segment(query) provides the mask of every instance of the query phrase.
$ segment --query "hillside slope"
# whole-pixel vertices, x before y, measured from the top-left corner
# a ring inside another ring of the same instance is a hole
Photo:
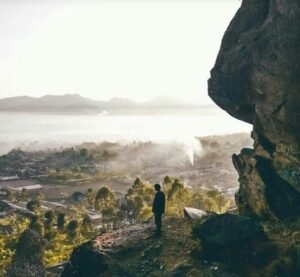
[[[167,218],[164,222],[164,234],[160,237],[153,236],[154,228],[153,224],[138,224],[108,233],[103,234],[92,241],[86,243],[75,249],[69,262],[65,267],[62,277],[73,276],[84,277],[101,276],[141,276],[187,276],[202,277],[213,276],[227,277],[244,276],[292,276],[297,270],[296,266],[297,252],[292,245],[300,243],[300,237],[298,232],[279,224],[263,224],[268,238],[267,241],[258,244],[250,256],[244,257],[241,253],[246,244],[241,244],[237,252],[232,252],[228,258],[215,260],[205,258],[199,241],[192,237],[192,226],[200,221],[183,218]]]
[[[218,270],[216,264],[210,264],[193,258],[192,252],[198,248],[198,242],[192,238],[191,231],[192,221],[185,219],[166,219],[164,225],[165,229],[161,237],[154,236],[154,224],[139,224],[99,236],[94,240],[75,249],[69,262],[66,266],[62,276],[165,276],[219,276],[215,274]]]

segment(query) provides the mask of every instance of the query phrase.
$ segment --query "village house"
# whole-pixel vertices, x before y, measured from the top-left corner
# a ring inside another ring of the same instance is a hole
[[[88,215],[94,225],[96,225],[96,226],[102,223],[102,215],[100,214],[95,213],[93,214],[94,213],[89,213]]]
[[[2,199],[6,199],[7,197],[8,191],[5,189],[0,188],[0,201]]]
[[[21,193],[25,191],[26,192],[28,196],[35,196],[42,188],[43,187],[39,184],[33,184],[35,185],[23,186],[12,188],[11,189],[11,190],[16,192],[17,193]]]
[[[4,182],[8,181],[12,181],[19,180],[19,177],[16,175],[12,176],[0,176],[0,181]]]

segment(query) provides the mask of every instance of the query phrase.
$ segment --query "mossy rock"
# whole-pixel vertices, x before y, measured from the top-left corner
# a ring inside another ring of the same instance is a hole
[[[67,263],[61,276],[63,277],[74,276],[74,277],[78,276],[79,277],[84,276],[89,277],[110,276],[114,277],[115,276],[132,276],[128,274],[124,268],[122,268],[118,261],[111,257],[107,254],[96,249],[92,247],[90,241],[80,246],[74,250],[72,254],[69,262]]]
[[[250,257],[253,253],[256,244],[265,240],[266,239],[262,227],[256,222],[250,218],[242,216],[229,214],[225,214],[216,216],[209,219],[202,224],[193,227],[193,235],[201,240],[202,247],[204,256],[209,259],[210,258],[235,257],[235,258],[248,256]]]

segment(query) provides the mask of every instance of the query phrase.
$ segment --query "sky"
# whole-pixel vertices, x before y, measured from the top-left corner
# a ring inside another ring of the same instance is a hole
[[[210,71],[214,64],[220,45],[222,37],[230,21],[241,4],[241,0],[169,0],[111,1],[41,0],[0,0],[0,98],[27,95],[38,97],[47,94],[56,94],[77,93],[93,99],[107,100],[113,97],[130,98],[137,101],[145,101],[160,95],[178,97],[186,101],[205,105],[212,103],[207,94],[207,81]]]

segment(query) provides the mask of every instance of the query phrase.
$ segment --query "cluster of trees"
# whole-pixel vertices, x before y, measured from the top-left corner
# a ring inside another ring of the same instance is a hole
[[[24,168],[24,166],[25,152],[24,152],[19,149],[16,149],[12,150],[8,153],[4,155],[0,156],[0,174],[3,175],[13,175],[20,170]]]
[[[7,267],[11,262],[11,260],[16,248],[16,244],[19,238],[21,233],[27,228],[29,223],[28,219],[22,216],[16,214],[12,216],[0,219],[1,232],[0,237],[0,275],[3,276]]]
[[[6,276],[10,277],[17,276],[45,276],[45,269],[43,263],[42,256],[43,254],[44,242],[41,236],[36,232],[30,229],[26,229],[20,236],[18,241],[16,245],[16,249],[14,254],[12,257],[12,261],[7,269]]]
[[[7,231],[0,234],[0,275],[4,274],[8,268],[8,265],[16,260],[19,263],[20,252],[16,253],[17,245],[19,244],[23,234],[29,231],[39,238],[42,245],[40,251],[42,251],[41,256],[40,254],[42,265],[49,266],[57,264],[68,259],[75,246],[79,245],[85,241],[87,241],[94,237],[98,233],[94,227],[90,218],[87,214],[82,213],[78,211],[71,217],[62,212],[49,210],[44,213],[41,210],[39,200],[35,199],[28,202],[27,206],[35,214],[26,217],[20,214],[16,214],[0,220],[0,224],[2,227],[7,227]],[[30,244],[32,240],[28,240],[28,245],[22,246],[26,248],[32,247]],[[26,251],[27,255],[31,256],[31,252]],[[16,265],[14,265],[14,270],[18,270]],[[23,256],[23,263],[27,262]],[[22,276],[20,275],[12,275],[15,276]],[[24,239],[22,243],[24,244]]]
[[[165,193],[166,197],[166,216],[179,217],[183,217],[183,207],[192,207],[214,212],[217,213],[223,213],[235,204],[232,198],[216,190],[200,191],[195,192],[186,188],[184,182],[177,178],[173,178],[166,176],[162,183],[162,189]],[[125,201],[121,206],[121,210],[126,212],[128,218],[138,221],[144,221],[149,219],[152,215],[152,203],[154,195],[153,186],[144,182],[137,178],[132,186],[128,191],[125,197]]]
[[[146,221],[151,217],[152,213],[152,204],[154,193],[153,187],[150,185],[142,181],[137,177],[132,187],[128,191],[125,197],[125,200],[121,208],[125,212],[125,216],[129,219],[140,221]]]
[[[92,189],[88,189],[85,195],[87,204],[89,208],[93,208],[97,211],[101,212],[103,222],[110,222],[118,225],[125,221],[129,222],[146,221],[151,217],[152,213],[152,203],[154,195],[154,191],[153,186],[143,181],[138,178],[137,177],[130,189],[127,192],[124,199],[117,199],[113,191],[107,186],[102,186],[96,194]]]
[[[2,191],[6,193],[6,199],[10,201],[11,202],[16,202],[23,201],[23,202],[28,200],[28,194],[26,189],[24,187],[21,192],[15,192],[11,190],[7,189],[1,189]],[[38,197],[43,197],[39,192]]]
[[[81,172],[80,173],[80,168],[78,165],[71,170],[62,170],[58,169],[54,170],[49,170],[47,173],[47,178],[43,178],[39,180],[44,183],[49,183],[64,184],[70,180],[87,178],[89,177],[88,175]]]
[[[73,212],[72,216],[66,214],[66,213],[57,211],[49,210],[44,213],[41,212],[41,206],[40,201],[35,199],[28,202],[27,207],[30,211],[34,212],[30,219],[29,228],[35,231],[50,242],[53,239],[60,233],[64,233],[71,243],[76,243],[77,239],[82,240],[88,239],[95,235],[95,229],[90,218],[88,214],[80,210],[73,207]]]
[[[113,191],[107,186],[102,186],[97,193],[90,189],[85,194],[87,203],[90,208],[94,208],[98,211],[102,213],[104,222],[112,222],[114,223],[126,220],[131,222],[148,221],[152,216],[152,204],[155,192],[152,185],[143,181],[137,177],[132,186],[127,192],[124,199],[118,200],[116,198]],[[183,207],[193,207],[217,213],[222,213],[224,212],[234,205],[233,199],[222,193],[217,190],[199,191],[194,191],[187,189],[184,183],[177,178],[173,178],[166,176],[162,183],[162,189],[166,195],[166,216],[180,217],[183,216]]]
[[[68,259],[75,246],[92,238],[100,232],[94,226],[89,216],[84,212],[88,209],[94,209],[102,214],[102,224],[110,223],[117,227],[124,222],[128,223],[143,222],[149,220],[152,216],[152,205],[155,192],[152,185],[136,178],[131,188],[129,188],[124,198],[118,199],[110,188],[106,186],[101,186],[99,190],[95,191],[88,189],[83,195],[83,200],[77,201],[78,205],[73,207],[73,213],[66,214],[61,211],[55,211],[49,210],[43,213],[40,200],[44,197],[40,193],[33,199],[27,202],[27,208],[34,213],[30,218],[26,218],[20,215],[14,215],[9,220],[5,219],[0,220],[0,225],[12,226],[14,229],[9,231],[9,235],[0,235],[0,273],[4,272],[10,262],[18,260],[14,255],[19,237],[26,232],[26,237],[30,233],[33,237],[38,235],[43,243],[43,247],[39,250],[41,253],[42,263],[47,266],[53,265]],[[166,197],[166,216],[179,217],[183,217],[183,207],[190,207],[198,208],[219,213],[223,213],[232,206],[233,200],[216,190],[194,192],[186,188],[183,182],[179,179],[166,176],[162,183],[162,189],[165,193]],[[26,200],[26,191],[23,196]]]
[[[19,149],[14,149],[4,155],[0,155],[0,175],[17,175],[22,178],[29,178],[33,175],[41,175],[45,174],[49,175],[48,178],[41,178],[41,180],[39,181],[63,183],[70,179],[78,178],[79,179],[93,175],[97,172],[93,165],[102,162],[106,162],[116,157],[118,153],[110,149],[105,149],[105,146],[101,147],[99,145],[99,150],[91,151],[84,147],[77,149],[72,148],[67,148],[61,151],[53,152],[26,152]],[[31,162],[29,167],[26,162]]]
[[[72,146],[72,148],[66,149],[61,152],[57,152],[50,154],[46,157],[47,165],[47,178],[42,178],[40,182],[64,184],[71,180],[86,179],[91,179],[89,178],[98,179],[99,171],[94,165],[102,162],[106,162],[111,159],[117,156],[116,152],[109,150],[105,149],[101,149],[92,153],[88,149],[84,148],[80,148],[79,150],[75,150]]]
[[[59,169],[63,168],[64,169],[69,168],[67,169],[73,168],[77,165],[88,162],[93,161],[93,154],[89,152],[86,148],[82,148],[78,150],[75,150],[72,146],[71,148],[67,148],[60,152],[51,153],[46,157],[47,163],[51,168]]]

